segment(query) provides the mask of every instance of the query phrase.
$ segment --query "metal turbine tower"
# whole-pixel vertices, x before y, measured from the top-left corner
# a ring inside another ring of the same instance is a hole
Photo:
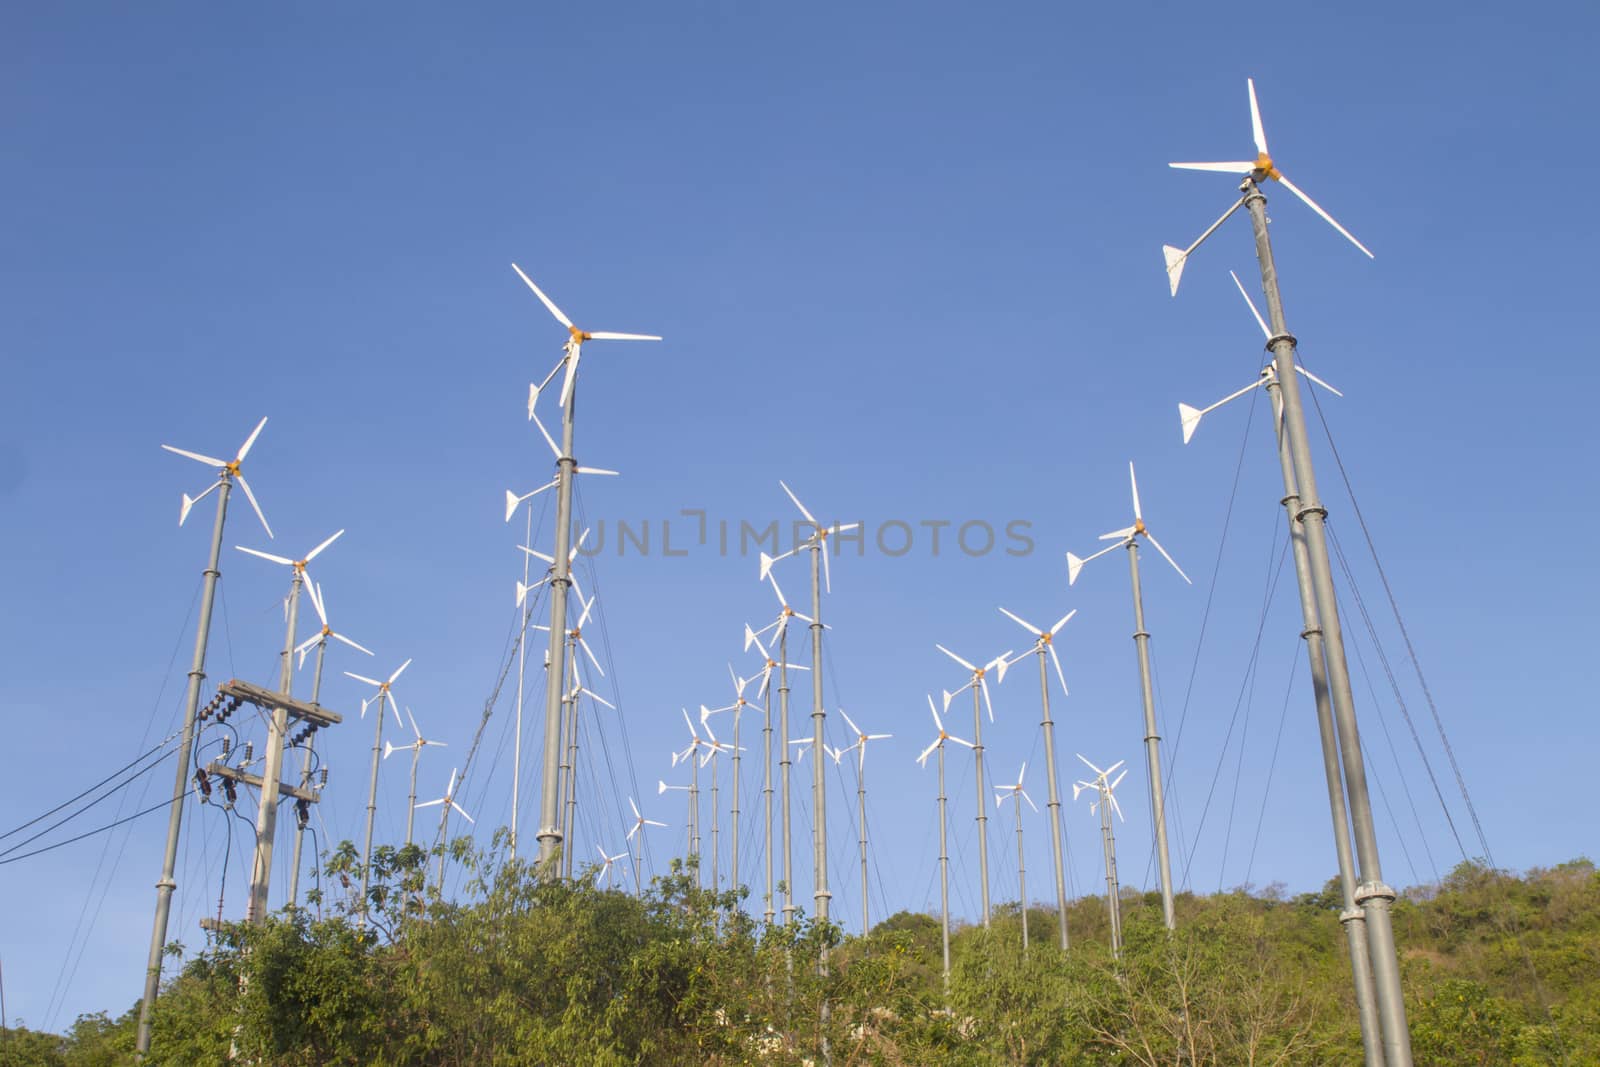
[[[267,916],[272,858],[274,849],[285,737],[288,727],[288,710],[280,705],[274,709],[270,719],[256,829],[256,838],[246,919],[256,923],[262,923]],[[279,693],[291,697],[299,600],[302,589],[307,584],[306,565],[346,532],[341,529],[311,550],[304,558],[296,560],[236,545],[241,551],[290,568],[292,576],[286,607],[286,634],[281,659]]]
[[[1025,856],[1023,844],[1023,828],[1021,803],[1024,799],[1037,814],[1037,807],[1023,787],[1026,767],[1025,761],[1019,770],[1018,783],[995,786],[997,810],[1005,799],[1012,799],[1016,812],[1016,825],[1022,943],[1023,952],[1026,953],[1029,945],[1028,906],[1025,877]]]
[[[438,886],[442,895],[446,859],[449,854],[447,832],[447,822],[451,809],[455,810],[471,824],[475,825],[475,819],[463,808],[456,801],[458,782],[458,769],[453,769],[447,789],[441,798],[416,805],[418,809],[436,806],[441,806],[441,821],[438,833],[441,846],[438,867]]]
[[[918,763],[925,767],[928,756],[937,750],[938,756],[938,797],[940,852],[941,917],[944,991],[949,996],[950,960],[947,825],[947,800],[945,786],[945,764],[944,743],[949,740],[974,749],[973,743],[947,733],[931,694],[927,694],[928,704],[938,735],[918,756]]]
[[[310,701],[314,705],[319,703],[325,655],[329,637],[371,656],[372,652],[345,636],[334,631],[329,624],[323,589],[320,583],[311,583],[307,589],[321,624],[321,630],[295,648],[295,652],[299,658],[298,668],[303,669],[306,653],[314,644],[317,650]],[[305,826],[303,820],[297,820],[296,825],[287,902],[292,906],[297,902],[299,878],[302,867],[302,855]],[[300,783],[301,790],[308,788],[311,778],[315,734],[306,739]]]
[[[1274,435],[1284,487],[1283,501],[1295,560],[1302,615],[1302,634],[1306,644],[1334,834],[1343,906],[1340,915],[1350,957],[1366,1063],[1371,1067],[1381,1067],[1384,1059],[1364,912],[1355,904],[1356,878],[1329,685],[1324,639],[1309,568],[1305,534],[1300,518],[1301,502],[1287,437],[1282,431],[1282,397],[1274,366],[1269,363],[1255,382],[1200,410],[1181,403],[1179,409],[1184,441],[1187,445],[1204,415],[1260,386],[1266,388],[1272,400]],[[1272,335],[1236,275],[1232,278],[1268,340]],[[1339,396],[1343,394],[1297,364],[1296,369],[1302,376]]]
[[[1268,150],[1253,81],[1247,81],[1256,157],[1253,161],[1171,164],[1176,167],[1242,175],[1239,200],[1179,257],[1174,271],[1172,250],[1167,251],[1169,280],[1175,296],[1183,260],[1241,205],[1249,212],[1268,315],[1269,339],[1283,411],[1283,425],[1299,496],[1298,518],[1305,541],[1305,558],[1295,560],[1308,580],[1322,634],[1329,690],[1360,881],[1352,900],[1364,913],[1386,1067],[1410,1067],[1413,1061],[1390,908],[1396,894],[1383,878],[1326,537],[1325,512],[1317,488],[1296,367],[1296,338],[1288,331],[1269,234],[1265,199],[1259,183],[1270,178],[1284,186],[1370,258],[1373,253],[1279,171]]]
[[[1046,757],[1046,771],[1048,779],[1048,793],[1047,806],[1049,810],[1057,903],[1059,944],[1063,950],[1068,949],[1067,900],[1059,795],[1055,753],[1054,728],[1049,699],[1047,657],[1053,664],[1064,695],[1068,693],[1060,663],[1053,644],[1053,639],[1061,629],[1076,613],[1076,608],[1063,616],[1048,630],[1041,629],[1000,606],[1001,613],[1031,632],[1036,639],[1032,652],[1037,654],[1041,689],[1042,726]]]
[[[394,702],[390,687],[413,661],[408,658],[384,682],[345,671],[346,675],[358,681],[377,687],[377,697],[363,700],[361,707],[362,718],[370,703],[378,704],[372,753],[368,800],[362,858],[361,897],[361,920],[365,924],[368,911],[367,893],[369,882],[369,871],[376,807],[377,787],[382,750],[383,712],[386,703],[392,706],[399,726],[403,729],[404,723],[400,721],[398,705]]]
[[[681,709],[684,720],[691,734],[691,741],[685,748],[672,754],[673,767],[686,760],[691,763],[691,784],[687,787],[689,791],[689,814],[690,855],[696,863],[696,883],[698,887],[704,888],[703,870],[700,863],[701,851],[699,816],[699,780],[698,771],[701,764],[701,749],[710,749],[710,743],[700,737],[686,709]],[[663,781],[660,792],[664,792],[668,788],[684,788],[666,786]]]
[[[408,804],[405,837],[405,846],[410,846],[414,840],[414,816],[417,805],[416,800],[417,769],[421,750],[427,746],[448,747],[446,742],[426,739],[421,734],[411,709],[407,706],[406,714],[414,735],[414,741],[401,746],[395,746],[387,741],[384,746],[383,757],[386,759],[395,752],[408,750],[412,753],[410,764]]]
[[[865,805],[864,762],[867,742],[892,738],[892,734],[868,734],[862,731],[841,707],[838,711],[856,737],[855,743],[836,751],[835,760],[852,749],[858,752],[858,803],[862,925],[862,937],[869,932],[867,823]]]
[[[1078,758],[1096,774],[1092,782],[1077,781],[1074,785],[1074,801],[1083,790],[1095,790],[1096,798],[1090,805],[1090,814],[1099,813],[1101,822],[1112,954],[1114,958],[1120,956],[1121,940],[1120,892],[1116,868],[1114,830],[1110,815],[1114,810],[1119,820],[1124,818],[1114,795],[1114,790],[1128,773],[1125,769],[1114,781],[1108,781],[1108,776],[1122,766],[1123,760],[1102,771],[1079,754]]]
[[[205,659],[217,581],[227,505],[232,485],[237,481],[270,538],[272,533],[241,471],[242,463],[268,420],[263,417],[230,462],[165,445],[161,448],[217,469],[216,481],[196,498],[182,494],[179,524],[183,524],[193,506],[213,491],[218,491],[218,504],[203,584],[194,650],[186,690],[182,731],[160,879],[156,882],[157,899],[136,1037],[136,1051],[141,1058],[149,1049],[151,1037],[151,1014],[160,986],[161,967],[164,956],[181,830],[183,802],[190,789],[190,768],[193,761],[196,717],[205,676]]]
[[[966,689],[972,689],[975,733],[973,748],[975,761],[979,859],[981,890],[980,894],[983,925],[987,928],[990,924],[991,913],[989,888],[987,827],[988,811],[985,795],[983,763],[982,717],[983,705],[987,705],[989,718],[993,722],[992,705],[985,676],[989,670],[998,670],[1002,677],[1008,665],[1007,657],[1011,655],[1010,649],[980,668],[960,657],[943,646],[936,644],[936,648],[971,673],[969,682],[956,691],[943,691],[943,704],[946,714],[954,696]]]
[[[743,710],[750,705],[743,695],[753,678],[741,678],[729,663],[728,669],[735,696],[735,703],[710,710],[703,705],[701,711],[702,724],[709,730],[708,720],[710,715],[728,712],[733,713],[732,762],[732,815],[730,868],[732,873],[731,885],[735,888],[739,886],[740,796],[740,723]]]
[[[562,443],[556,448],[558,497],[556,521],[556,540],[552,566],[549,665],[547,672],[546,711],[538,857],[540,870],[550,874],[562,844],[559,763],[561,756],[562,698],[566,648],[561,636],[566,627],[568,588],[570,584],[570,552],[573,476],[579,471],[572,453],[576,374],[584,342],[591,340],[661,340],[658,336],[608,332],[590,332],[581,330],[513,263],[513,268],[557,321],[569,332],[563,363],[565,371],[558,401],[562,409]]]
[[[1102,535],[1100,539],[1114,541],[1111,545],[1081,560],[1068,551],[1069,585],[1075,582],[1084,564],[1118,547],[1126,548],[1129,560],[1135,627],[1134,638],[1137,648],[1145,731],[1144,740],[1160,876],[1164,923],[1169,931],[1175,928],[1174,894],[1169,853],[1159,746],[1160,736],[1157,730],[1150,664],[1149,635],[1145,628],[1138,556],[1138,537],[1145,537],[1188,584],[1193,583],[1144,525],[1134,469],[1131,460],[1129,465],[1134,521],[1132,526]]]
[[[628,800],[635,819],[634,823],[627,833],[625,840],[631,842],[635,835],[640,833],[643,827],[650,826],[665,828],[667,824],[645,818],[640,812],[635,800],[630,796]],[[640,849],[632,848],[632,854],[636,891],[636,896],[642,896],[642,873],[640,868],[641,858]],[[665,785],[663,781],[662,785],[664,792]],[[640,838],[641,844],[643,839],[641,834]]]
[[[774,622],[747,637],[747,643],[770,629],[775,629],[778,654],[776,665],[779,683],[779,737],[782,742],[779,747],[781,803],[782,886],[784,899],[782,910],[784,923],[792,923],[794,916],[793,898],[794,894],[792,844],[790,760],[787,741],[789,734],[789,696],[788,671],[809,669],[789,662],[787,654],[787,632],[790,619],[799,618],[809,623],[813,620],[793,610],[771,572],[774,559],[762,551],[760,555],[761,577],[771,585],[779,603],[779,614]],[[773,664],[770,657],[762,687],[768,691]],[[770,850],[770,822],[769,818],[769,854]]]

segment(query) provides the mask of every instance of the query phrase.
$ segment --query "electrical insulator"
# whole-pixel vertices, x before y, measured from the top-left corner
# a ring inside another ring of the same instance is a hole
[[[327,767],[320,768],[319,781],[320,787],[326,787],[328,780],[328,776],[329,772]]]
[[[299,829],[305,829],[309,821],[309,804],[304,798],[296,801],[295,807]]]
[[[204,770],[197,770],[195,774],[194,779],[201,794],[201,798],[202,802],[207,802],[212,794],[212,788],[209,781],[209,777]]]
[[[233,780],[225,778],[223,780],[223,790],[227,805],[230,809],[235,803],[237,798],[236,791],[236,786]]]
[[[231,745],[230,737],[224,736],[221,740],[221,753],[225,760],[228,755]]]
[[[242,765],[249,765],[253,760],[253,743],[247,741],[244,746]]]

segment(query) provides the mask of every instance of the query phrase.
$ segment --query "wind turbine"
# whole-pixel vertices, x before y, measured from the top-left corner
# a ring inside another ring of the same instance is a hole
[[[449,852],[446,831],[448,817],[452,809],[475,826],[475,820],[456,800],[458,780],[458,769],[453,769],[447,789],[441,798],[416,805],[418,809],[436,806],[441,806],[441,819],[439,833],[439,839],[442,846],[439,861],[438,883],[441,893],[443,889],[445,859]]]
[[[971,743],[947,733],[931,694],[927,694],[928,706],[937,730],[936,738],[919,754],[918,763],[925,767],[928,756],[937,750],[938,756],[938,798],[940,853],[941,917],[943,952],[943,971],[945,991],[948,996],[950,968],[947,825],[947,802],[945,786],[945,741],[952,741],[970,748],[976,747]]]
[[[862,937],[869,932],[867,826],[865,806],[864,762],[868,742],[892,738],[892,734],[869,734],[861,730],[841,707],[838,711],[857,739],[851,744],[835,751],[836,764],[844,754],[854,749],[858,754],[858,794],[859,850],[861,881]]]
[[[777,618],[757,632],[746,626],[745,651],[752,643],[761,649],[766,660],[762,675],[761,693],[765,699],[766,718],[765,739],[767,771],[766,790],[768,810],[768,880],[767,922],[771,922],[773,904],[771,868],[771,791],[770,771],[772,760],[771,725],[771,675],[775,667],[778,674],[779,708],[779,737],[786,740],[789,735],[789,696],[788,671],[809,669],[789,662],[787,654],[787,629],[792,618],[800,618],[807,622],[813,621],[793,610],[771,571],[773,560],[763,552],[761,556],[761,576],[772,588],[779,603]],[[783,905],[782,912],[786,925],[794,919],[793,896],[790,762],[787,743],[779,747],[781,791],[781,825]],[[773,631],[777,653],[776,662],[760,642],[760,636]]]
[[[983,761],[982,718],[983,705],[987,705],[989,718],[993,722],[993,710],[986,679],[989,670],[997,670],[1002,677],[1008,666],[1009,650],[979,668],[942,645],[936,644],[937,649],[972,674],[969,681],[955,691],[943,691],[943,705],[947,714],[952,697],[969,688],[973,691],[974,737],[973,749],[975,761],[978,834],[982,917],[985,928],[989,927],[991,915],[989,889],[987,834],[988,811],[985,797]]]
[[[596,848],[602,860],[602,865],[596,875],[595,884],[597,888],[602,878],[607,880],[607,889],[611,889],[610,872],[615,861],[626,858],[630,853],[626,850],[613,856],[608,854],[597,844]]]
[[[669,785],[663,780],[658,780],[658,795],[663,795],[668,791],[686,791],[688,795],[688,808],[686,820],[686,834],[689,846],[689,854],[697,859],[698,851],[697,807],[698,803],[697,776],[692,785]],[[679,761],[675,753],[672,766],[676,766]],[[697,865],[697,885],[699,885],[698,870]]]
[[[508,488],[505,492],[505,521],[509,522],[517,507],[539,494],[559,484],[559,475],[550,481],[524,494],[517,494]],[[564,454],[547,429],[530,408],[529,418],[535,425],[554,455],[559,469]],[[581,466],[575,466],[572,473],[608,476],[618,476],[620,472],[614,470]]]
[[[672,754],[672,764],[675,768],[679,763],[687,760],[691,766],[691,783],[689,787],[689,809],[690,854],[696,862],[696,881],[698,887],[703,888],[704,878],[700,866],[699,795],[698,772],[701,761],[702,750],[709,750],[710,745],[697,731],[686,709],[681,709],[685,723],[690,732],[691,740],[685,748]],[[683,787],[667,787],[663,781],[661,789]]]
[[[636,835],[646,826],[654,826],[660,828],[666,828],[667,824],[657,821],[648,819],[643,816],[633,798],[629,795],[628,799],[635,821],[626,834],[625,840],[631,842]],[[634,848],[633,853],[636,895],[642,895],[642,878],[640,868],[640,858],[641,850]],[[662,792],[667,788],[664,782],[661,782]],[[641,834],[640,839],[642,844],[643,838]]]
[[[410,767],[408,804],[405,843],[408,847],[413,843],[414,815],[416,807],[416,775],[421,750],[426,746],[447,747],[447,743],[424,738],[409,707],[406,707],[406,714],[415,738],[413,742],[398,746],[385,742],[383,755],[385,759],[399,751],[408,751],[412,753]]]
[[[1382,1064],[1381,1032],[1364,911],[1356,903],[1357,883],[1330,690],[1326,650],[1309,564],[1309,551],[1301,518],[1301,500],[1287,434],[1283,434],[1283,399],[1274,364],[1266,365],[1256,382],[1201,410],[1179,405],[1187,444],[1201,415],[1217,408],[1256,386],[1265,386],[1272,401],[1276,448],[1284,486],[1283,499],[1295,562],[1302,615],[1302,631],[1308,657],[1334,835],[1343,905],[1340,916],[1351,961],[1358,1012],[1368,1064]],[[1264,334],[1271,340],[1270,332],[1236,275],[1231,276]],[[1339,395],[1338,391],[1296,364],[1296,369],[1309,380]]]
[[[371,761],[371,769],[362,862],[361,907],[362,923],[366,922],[368,908],[367,895],[370,860],[376,805],[376,794],[382,748],[383,714],[385,703],[393,702],[391,686],[413,661],[409,657],[385,680],[381,681],[346,671],[347,676],[377,688],[376,697],[361,701],[361,718],[371,702],[378,704]],[[397,722],[403,729],[404,723],[399,721],[399,712],[396,704],[395,711]]]
[[[709,715],[732,711],[733,719],[732,760],[733,793],[731,813],[732,817],[731,864],[733,884],[737,889],[740,869],[739,863],[740,769],[740,722],[742,713],[749,703],[743,694],[753,678],[740,678],[730,662],[728,669],[735,696],[733,704],[711,710],[702,705],[702,723],[707,723]]]
[[[1168,930],[1175,929],[1175,913],[1159,749],[1160,736],[1157,731],[1149,652],[1149,634],[1145,629],[1138,555],[1138,539],[1143,536],[1188,583],[1189,578],[1144,525],[1133,462],[1129,466],[1134,522],[1132,526],[1101,535],[1100,539],[1112,541],[1111,545],[1082,560],[1068,551],[1069,585],[1074,583],[1084,564],[1118,547],[1126,548],[1129,560],[1135,627],[1134,639],[1136,645],[1144,714],[1145,744],[1161,883],[1164,922]]]
[[[1034,646],[1032,650],[1037,655],[1041,688],[1042,726],[1045,749],[1052,850],[1056,888],[1059,942],[1063,950],[1068,949],[1067,901],[1054,736],[1054,726],[1050,705],[1046,657],[1053,663],[1064,697],[1068,692],[1061,666],[1052,640],[1076,613],[1074,609],[1065,614],[1048,629],[1039,628],[1001,606],[1000,612],[1034,635]]]
[[[1413,1061],[1390,908],[1397,894],[1384,882],[1326,536],[1326,512],[1318,492],[1296,368],[1296,339],[1288,330],[1268,228],[1263,178],[1281,182],[1370,258],[1371,254],[1347,230],[1282,175],[1269,153],[1252,79],[1248,84],[1253,135],[1258,155],[1253,163],[1220,164],[1203,168],[1244,175],[1238,187],[1242,197],[1229,212],[1242,205],[1248,209],[1267,308],[1269,343],[1281,396],[1283,429],[1292,460],[1299,497],[1299,517],[1307,549],[1304,560],[1296,559],[1309,581],[1302,581],[1301,590],[1309,589],[1323,637],[1331,706],[1342,773],[1341,804],[1347,799],[1360,884],[1358,904],[1364,915],[1381,1047],[1364,1014],[1363,1041],[1367,1066],[1410,1067]],[[1364,983],[1359,957],[1352,958],[1358,991]],[[1215,224],[1185,252],[1186,257],[1216,228]],[[1312,611],[1302,596],[1303,616]],[[1334,755],[1324,746],[1325,763]]]
[[[267,915],[285,739],[288,729],[288,710],[280,705],[270,715],[256,828],[256,839],[253,857],[247,920],[260,923]],[[286,696],[291,695],[294,665],[293,661],[300,594],[307,580],[306,565],[345,533],[341,529],[316,546],[303,558],[294,560],[238,545],[239,550],[291,568],[291,584],[286,606],[286,634],[281,660],[279,690]],[[311,599],[316,601],[314,588]]]
[[[321,630],[296,647],[295,651],[299,658],[298,668],[303,669],[307,651],[314,644],[317,649],[311,695],[311,704],[319,704],[321,683],[326,649],[330,637],[370,656],[372,652],[331,628],[326,610],[325,595],[320,583],[309,583],[307,589],[321,624]],[[288,895],[288,901],[291,906],[297,902],[305,826],[301,820],[297,820],[295,834]],[[302,791],[310,786],[315,733],[306,736],[300,784]]]
[[[709,764],[711,769],[711,789],[712,813],[711,836],[712,847],[711,868],[712,889],[714,893],[720,890],[719,871],[720,856],[719,833],[720,806],[717,756],[726,751],[732,750],[732,746],[716,739],[709,723],[710,709],[702,704],[700,719],[702,728],[706,735],[704,746],[707,750],[700,760],[701,765]],[[733,877],[737,878],[737,869]]]
[[[781,479],[779,484],[813,530],[812,537],[791,551],[810,550],[812,559],[811,574],[813,617],[810,624],[812,642],[813,736],[814,760],[813,777],[814,862],[815,874],[814,900],[817,920],[828,922],[831,896],[828,880],[825,769],[822,761],[826,712],[823,700],[821,598],[824,581],[831,596],[831,569],[828,562],[827,537],[859,528],[859,523],[825,525],[818,521]],[[819,957],[819,970],[826,975],[826,947]],[[825,1022],[829,1013],[825,1001],[821,1011]],[[763,572],[771,568],[763,554]]]
[[[1119,820],[1125,820],[1114,795],[1114,790],[1128,773],[1125,769],[1114,781],[1109,781],[1109,775],[1116,772],[1124,761],[1119,761],[1103,771],[1079,754],[1078,758],[1095,773],[1095,778],[1088,782],[1080,780],[1074,783],[1074,802],[1083,790],[1094,790],[1097,798],[1090,803],[1090,814],[1100,814],[1107,885],[1107,894],[1110,922],[1111,949],[1114,959],[1120,955],[1121,941],[1120,892],[1116,868],[1114,832],[1111,815],[1114,810]]]
[[[547,673],[543,779],[541,785],[540,825],[538,831],[540,868],[547,868],[556,857],[562,841],[559,766],[561,751],[561,710],[566,648],[559,633],[567,619],[567,591],[571,582],[569,553],[573,479],[578,467],[572,453],[576,379],[583,343],[592,340],[661,340],[657,335],[583,331],[513,262],[513,269],[551,314],[568,332],[563,358],[564,374],[558,402],[562,410],[562,440],[557,452],[557,491],[556,540],[552,559],[549,667]],[[538,390],[530,390],[530,417]]]
[[[241,474],[242,463],[267,421],[264,417],[250,434],[231,463],[163,444],[162,448],[218,469],[217,481],[196,499],[184,494],[180,512],[180,527],[196,501],[219,489],[217,510],[203,585],[192,663],[186,690],[179,758],[169,810],[169,823],[153,921],[153,927],[137,1029],[136,1048],[141,1057],[149,1050],[151,1035],[151,1012],[160,990],[160,977],[167,944],[167,933],[181,831],[183,802],[189,791],[195,739],[195,723],[205,676],[205,660],[216,588],[228,498],[234,479],[238,480],[270,537],[270,530]]]
[[[1012,799],[1016,812],[1016,824],[1020,906],[1022,922],[1022,946],[1025,954],[1029,945],[1028,913],[1028,897],[1026,892],[1022,813],[1021,804],[1024,799],[1037,814],[1038,808],[1023,787],[1026,768],[1025,761],[1021,766],[1017,783],[995,786],[997,810],[1006,799]]]

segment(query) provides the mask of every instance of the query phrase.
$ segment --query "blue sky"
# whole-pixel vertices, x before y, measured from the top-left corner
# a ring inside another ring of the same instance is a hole
[[[933,643],[985,658],[1028,642],[996,605],[1045,623],[1077,607],[1059,643],[1073,695],[1055,700],[1062,756],[1131,761],[1118,848],[1125,883],[1153,886],[1126,570],[1113,554],[1067,589],[1064,554],[1127,522],[1126,463],[1138,463],[1147,520],[1196,585],[1147,554],[1144,585],[1173,780],[1176,865],[1198,892],[1248,881],[1313,889],[1335,870],[1290,581],[1262,606],[1280,543],[1279,490],[1263,404],[1231,404],[1181,446],[1175,404],[1206,404],[1252,379],[1261,344],[1226,272],[1255,276],[1247,224],[1236,217],[1195,256],[1173,301],[1158,248],[1188,242],[1232,200],[1227,177],[1169,171],[1166,161],[1249,156],[1245,76],[1254,75],[1277,164],[1378,254],[1369,262],[1281,189],[1267,189],[1285,299],[1304,362],[1346,393],[1322,403],[1498,862],[1519,869],[1595,852],[1587,791],[1596,569],[1583,532],[1594,524],[1587,305],[1597,218],[1589,197],[1592,11],[1459,5],[1240,16],[1173,8],[1073,10],[1061,7],[688,5],[283,8],[219,13],[177,5],[16,10],[3,36],[0,162],[8,176],[0,296],[5,371],[0,472],[12,610],[1,620],[4,805],[19,823],[90,784],[176,727],[211,506],[178,529],[178,496],[206,486],[206,471],[157,445],[227,453],[263,414],[271,419],[245,470],[279,536],[270,546],[236,497],[209,675],[275,681],[285,575],[232,544],[298,555],[339,527],[349,531],[314,567],[339,626],[378,656],[331,655],[324,702],[354,719],[364,690],[335,672],[384,673],[413,656],[396,693],[450,749],[425,754],[420,791],[435,797],[469,745],[514,624],[519,530],[501,523],[502,491],[546,478],[549,454],[523,416],[527,384],[554,365],[563,335],[508,267],[516,259],[584,327],[662,333],[662,345],[590,345],[583,364],[577,455],[624,476],[582,484],[583,510],[609,537],[591,567],[621,718],[598,726],[620,781],[672,827],[650,843],[653,865],[682,849],[682,802],[653,794],[683,731],[678,707],[724,703],[743,625],[771,614],[753,555],[660,552],[660,522],[685,533],[684,508],[758,525],[792,516],[780,477],[820,516],[918,530],[912,552],[834,559],[826,699],[892,739],[868,759],[874,910],[936,907],[933,781],[913,760],[931,732],[923,695],[963,681]],[[11,1017],[62,1026],[81,1010],[123,1011],[138,994],[164,826],[155,816],[6,868],[0,878],[0,941]],[[1358,706],[1377,784],[1386,876],[1399,885],[1429,880],[1461,857],[1377,658],[1363,635]],[[1479,852],[1320,427],[1312,422],[1323,492],[1462,839]],[[191,809],[171,935],[193,948],[220,892],[228,816]],[[990,775],[1007,782],[1023,760],[1044,804],[1036,690],[1028,664],[996,691]],[[371,717],[325,735],[331,779],[321,815],[333,837],[359,836]],[[462,797],[484,828],[509,819],[508,692]],[[972,770],[951,760],[955,906],[976,915]],[[1031,553],[933,551],[925,522],[1028,523]],[[835,913],[857,924],[851,778],[829,793]],[[1076,893],[1101,884],[1094,819],[1070,802],[1064,814]],[[582,795],[597,814],[578,847],[622,847],[613,791],[596,777]],[[995,899],[1016,897],[1009,807],[990,836]],[[404,824],[404,768],[385,767],[379,835],[397,840]],[[1049,897],[1046,820],[1028,813],[1029,894]],[[652,552],[616,554],[616,521],[653,525]],[[247,873],[235,833],[223,911],[241,914]],[[809,901],[808,835],[801,825],[797,891]],[[148,777],[147,807],[171,787],[170,762]],[[787,561],[778,576],[798,601],[804,564]],[[108,822],[114,798],[72,827]]]

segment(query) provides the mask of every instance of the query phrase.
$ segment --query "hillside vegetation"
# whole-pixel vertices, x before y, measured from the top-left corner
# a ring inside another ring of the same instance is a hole
[[[228,925],[168,981],[157,1007],[151,1063],[184,1065],[241,1062],[280,1065],[668,1065],[820,1063],[825,1042],[833,1064],[1266,1065],[1358,1064],[1362,1057],[1334,887],[1286,900],[1276,893],[1180,897],[1177,935],[1164,934],[1157,898],[1129,894],[1123,901],[1126,944],[1120,961],[1110,958],[1104,898],[1082,898],[1069,912],[1070,952],[1056,948],[1054,911],[1030,910],[1030,950],[1022,952],[1018,908],[1000,909],[990,930],[966,926],[953,934],[951,988],[943,990],[938,919],[900,912],[860,939],[809,921],[768,929],[739,911],[739,894],[701,891],[682,867],[655,882],[641,899],[579,881],[539,884],[525,864],[471,851],[462,841],[452,854],[466,869],[465,903],[443,901],[419,888],[431,862],[419,849],[383,853],[374,863],[371,923],[363,930],[348,894],[318,902],[329,918],[288,910],[259,927]],[[1416,1061],[1428,1066],[1600,1064],[1600,880],[1591,861],[1579,860],[1519,876],[1464,864],[1437,886],[1408,891],[1395,907]],[[0,1039],[0,1065],[111,1065],[131,1062],[135,1009],[118,1019],[85,1015],[63,1036],[13,1028]],[[353,848],[333,854],[321,877],[328,887],[359,884]]]

